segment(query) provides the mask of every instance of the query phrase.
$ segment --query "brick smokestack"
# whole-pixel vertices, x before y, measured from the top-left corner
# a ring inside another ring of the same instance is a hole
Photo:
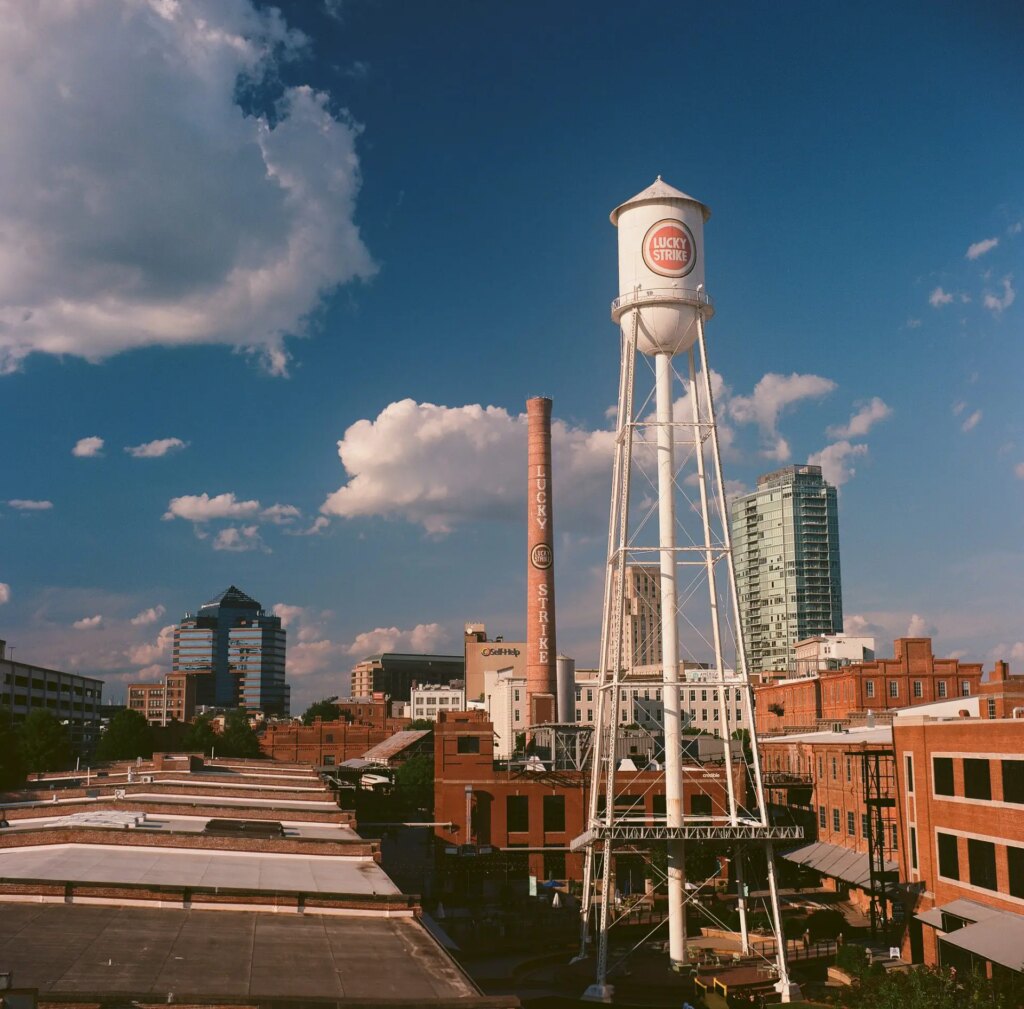
[[[527,516],[528,554],[527,647],[526,686],[531,723],[555,721],[556,667],[554,555],[553,548],[553,510],[551,448],[551,399],[536,397],[527,400],[528,434],[528,493]]]

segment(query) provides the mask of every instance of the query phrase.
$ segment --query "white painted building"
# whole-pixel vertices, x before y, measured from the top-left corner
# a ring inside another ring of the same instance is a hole
[[[413,719],[427,719],[435,721],[439,711],[465,711],[466,697],[465,687],[457,684],[424,684],[412,687],[410,691],[409,712]]]
[[[795,669],[797,678],[810,676],[821,670],[836,669],[852,664],[875,660],[875,639],[870,636],[844,634],[822,635],[802,639],[795,645]]]
[[[525,677],[515,675],[513,668],[484,672],[484,702],[490,720],[494,727],[494,755],[496,759],[507,760],[513,755],[517,735],[526,732],[529,722],[529,715]]]

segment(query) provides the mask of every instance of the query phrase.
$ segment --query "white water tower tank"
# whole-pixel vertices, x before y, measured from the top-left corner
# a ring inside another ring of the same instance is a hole
[[[660,175],[651,186],[616,208],[611,214],[611,222],[618,227],[619,296],[612,305],[612,316],[626,334],[632,332],[635,312],[639,314],[637,349],[648,355],[681,353],[689,350],[697,339],[697,320],[702,314],[705,319],[712,317],[713,309],[704,287],[704,268],[703,225],[710,215],[709,209],[697,200],[663,182]]]

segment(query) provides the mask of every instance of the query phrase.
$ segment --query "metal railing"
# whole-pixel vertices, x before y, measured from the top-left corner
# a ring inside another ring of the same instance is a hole
[[[639,288],[621,295],[611,302],[611,313],[614,318],[617,314],[629,307],[646,304],[669,301],[677,301],[710,309],[713,313],[714,301],[704,289],[692,289],[668,287],[664,288]]]

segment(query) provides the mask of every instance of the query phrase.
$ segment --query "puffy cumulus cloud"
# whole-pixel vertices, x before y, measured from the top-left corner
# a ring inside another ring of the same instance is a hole
[[[961,430],[966,433],[974,429],[982,419],[983,414],[981,408],[973,412],[965,419],[961,425]]]
[[[809,464],[821,466],[824,479],[838,488],[850,480],[857,473],[853,463],[858,457],[865,457],[868,453],[868,446],[864,444],[853,444],[845,439],[827,446],[817,453],[812,453],[807,460]]]
[[[155,641],[136,644],[128,648],[125,653],[128,660],[132,665],[145,666],[152,669],[154,665],[170,657],[175,625],[171,624],[163,627],[158,634]]]
[[[826,433],[831,437],[839,439],[848,439],[866,436],[875,424],[886,419],[891,416],[892,410],[881,398],[876,396],[857,410],[845,425],[829,427]]]
[[[90,630],[97,629],[103,625],[103,616],[98,614],[88,617],[82,618],[73,622],[72,627],[77,630]]]
[[[886,634],[886,629],[880,624],[875,622],[867,616],[859,614],[852,614],[844,617],[844,633],[850,635],[874,636]]]
[[[163,616],[166,611],[162,604],[158,604],[157,606],[148,608],[141,611],[129,620],[133,626],[144,626],[154,623]]]
[[[301,512],[297,507],[292,505],[275,504],[262,510],[260,514],[262,519],[277,525],[285,525],[293,522],[301,516]]]
[[[134,458],[160,458],[171,452],[186,448],[188,443],[178,438],[172,437],[152,441],[135,446],[126,446],[124,451]]]
[[[223,493],[212,497],[205,492],[198,495],[186,495],[171,499],[162,519],[169,521],[178,518],[195,523],[202,523],[218,519],[233,519],[253,516],[259,512],[261,507],[258,500],[238,500],[233,492]]]
[[[50,510],[54,507],[52,502],[48,500],[20,499],[11,499],[7,501],[8,506],[16,510],[29,512],[38,511]]]
[[[976,260],[999,245],[999,237],[992,237],[971,244],[968,248],[965,255],[968,260]]]
[[[376,516],[399,518],[423,526],[430,534],[445,534],[463,522],[485,519],[520,520],[525,506],[526,415],[513,415],[501,407],[475,405],[447,407],[407,399],[388,405],[374,420],[363,419],[350,426],[338,444],[338,453],[348,478],[344,485],[325,500],[320,512],[345,518]],[[555,507],[555,523],[563,529],[600,515],[598,502],[606,503],[614,437],[611,431],[587,431],[555,419],[552,424]]]
[[[937,308],[947,305],[953,302],[954,298],[953,294],[945,291],[940,285],[930,293],[928,301],[932,307]]]
[[[333,109],[329,95],[305,86],[282,86],[279,67],[305,52],[309,40],[288,27],[278,9],[246,0],[116,0],[38,4],[0,0],[0,113],[5,129],[4,157],[0,160],[0,371],[13,371],[32,352],[75,355],[93,362],[134,347],[216,343],[257,352],[274,374],[287,371],[286,335],[302,335],[322,296],[340,284],[372,275],[375,268],[352,217],[361,180],[356,145],[360,127]]]
[[[1011,306],[1015,300],[1015,291],[1012,285],[1012,276],[1003,277],[1002,284],[1003,291],[1001,296],[987,291],[984,296],[983,303],[986,308],[998,314]]]
[[[9,602],[11,598],[11,586],[7,583],[0,582],[0,605],[3,605]]]
[[[378,653],[392,651],[404,651],[424,653],[430,653],[445,645],[450,639],[449,633],[440,623],[419,624],[408,630],[402,630],[396,627],[380,628],[358,634],[346,651],[349,655],[361,658]]]
[[[776,461],[784,461],[790,457],[790,449],[786,440],[778,432],[778,422],[781,415],[787,410],[806,400],[820,399],[835,390],[836,382],[818,375],[793,373],[789,375],[769,373],[761,378],[755,386],[750,396],[733,396],[727,406],[728,413],[737,423],[755,423],[761,431],[764,443],[762,452],[765,456]]]
[[[351,662],[346,646],[329,638],[325,622],[332,614],[293,604],[278,603],[273,606],[272,612],[281,618],[283,627],[288,631],[287,659],[289,675],[316,680],[329,674],[335,678],[330,684],[325,681],[324,689],[337,693],[341,688],[340,679],[347,678]]]
[[[938,634],[938,628],[924,617],[917,613],[913,613],[909,622],[906,633],[906,637],[936,637]]]
[[[270,550],[263,541],[257,525],[245,525],[243,526],[229,526],[222,529],[215,535],[212,545],[214,551],[242,552],[260,550],[269,554]]]
[[[103,438],[96,436],[88,436],[78,440],[72,449],[72,455],[79,458],[92,458],[101,456],[105,443]],[[0,319],[0,353],[3,353],[2,342],[4,328]],[[0,304],[0,312],[2,312],[2,304]],[[2,361],[0,361],[0,367],[2,367]]]

